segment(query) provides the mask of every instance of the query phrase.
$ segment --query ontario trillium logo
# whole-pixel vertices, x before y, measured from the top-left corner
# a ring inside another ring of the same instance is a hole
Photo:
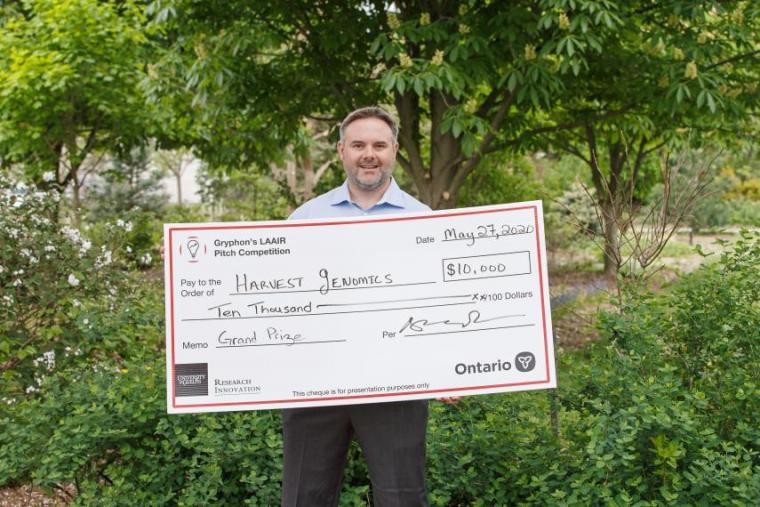
[[[516,355],[514,363],[517,370],[521,372],[527,372],[533,370],[535,367],[535,363],[536,363],[534,354],[526,351],[527,352],[522,352]]]

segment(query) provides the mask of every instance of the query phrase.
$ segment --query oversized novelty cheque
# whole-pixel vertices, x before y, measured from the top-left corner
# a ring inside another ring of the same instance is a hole
[[[507,392],[556,387],[541,201],[505,205],[360,218],[231,223],[164,224],[165,244],[167,403],[170,414],[352,404]]]

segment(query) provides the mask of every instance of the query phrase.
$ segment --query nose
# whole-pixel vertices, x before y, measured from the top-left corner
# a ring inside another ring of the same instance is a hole
[[[376,158],[376,153],[373,147],[369,146],[366,146],[361,155],[363,159],[372,159]]]

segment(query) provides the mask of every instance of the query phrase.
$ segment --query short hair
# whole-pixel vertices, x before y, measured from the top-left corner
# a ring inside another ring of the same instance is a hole
[[[343,141],[345,137],[345,131],[348,125],[357,120],[368,118],[376,118],[385,122],[391,130],[394,141],[397,142],[398,136],[398,126],[396,122],[390,114],[382,108],[375,106],[370,106],[357,109],[348,114],[342,122],[339,129],[340,141]]]

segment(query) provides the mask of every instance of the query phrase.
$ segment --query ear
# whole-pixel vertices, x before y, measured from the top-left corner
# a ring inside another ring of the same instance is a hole
[[[345,146],[343,142],[344,141],[338,141],[336,145],[337,152],[341,161],[343,158],[344,150]]]

